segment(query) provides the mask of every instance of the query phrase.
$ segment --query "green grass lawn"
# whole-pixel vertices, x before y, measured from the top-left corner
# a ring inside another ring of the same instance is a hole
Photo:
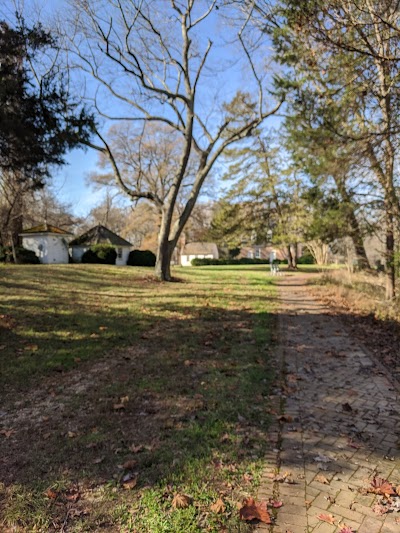
[[[2,393],[0,414],[0,530],[48,532],[57,531],[80,532],[98,531],[135,532],[247,532],[250,527],[239,521],[237,507],[244,498],[256,492],[265,452],[276,446],[267,429],[275,413],[269,399],[274,373],[275,307],[276,292],[265,266],[181,268],[174,272],[180,281],[167,284],[157,283],[148,269],[86,265],[44,266],[1,266],[0,273],[0,376]],[[219,498],[224,506],[212,507]]]

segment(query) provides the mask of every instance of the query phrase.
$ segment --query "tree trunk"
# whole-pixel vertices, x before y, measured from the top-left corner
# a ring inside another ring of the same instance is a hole
[[[360,269],[369,269],[370,267],[369,261],[365,249],[361,229],[353,208],[352,205],[352,199],[344,183],[344,179],[337,176],[335,179],[336,186],[343,201],[348,207],[346,210],[346,214],[347,222],[350,228],[350,236],[353,241],[358,265]]]
[[[293,269],[296,270],[297,270],[298,254],[298,247],[297,243],[294,243],[293,246],[292,259]]]
[[[390,209],[389,211],[388,209],[386,219],[386,268],[385,266],[386,274],[386,299],[389,300],[393,299],[395,296],[395,276],[394,237],[394,223],[393,216]]]
[[[170,266],[172,254],[170,245],[167,239],[165,242],[160,243],[158,247],[157,254],[155,269],[155,274],[157,278],[161,281],[172,281]]]
[[[292,252],[291,249],[291,244],[287,245],[286,250],[288,261],[288,268],[289,270],[293,270],[294,269]]]
[[[170,228],[171,224],[169,223],[170,218],[166,212],[161,213],[160,231],[159,229],[158,245],[155,269],[155,276],[161,281],[171,281],[172,277],[171,276],[170,264],[174,247],[169,240]]]

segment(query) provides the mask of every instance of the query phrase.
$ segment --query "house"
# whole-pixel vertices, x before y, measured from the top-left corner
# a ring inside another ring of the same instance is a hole
[[[68,242],[72,234],[57,227],[47,224],[44,224],[24,230],[20,235],[23,247],[34,252],[43,264],[69,264]]]
[[[92,228],[85,233],[70,242],[69,244],[73,261],[76,262],[80,262],[84,253],[94,245],[102,244],[113,246],[117,251],[116,265],[126,265],[132,246],[130,243],[107,228],[101,225],[99,225]]]
[[[191,261],[196,258],[204,258],[217,259],[219,258],[219,254],[217,246],[215,243],[192,242],[184,245],[181,254],[181,266],[191,266]]]

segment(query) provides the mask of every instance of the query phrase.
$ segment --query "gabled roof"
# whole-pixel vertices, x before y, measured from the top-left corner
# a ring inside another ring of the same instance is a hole
[[[27,229],[23,230],[21,234],[19,235],[32,234],[48,234],[46,233],[65,235],[71,235],[71,233],[59,228],[58,227],[47,224],[43,224]]]
[[[213,256],[218,257],[218,249],[216,244],[214,243],[195,242],[191,242],[186,244],[183,249],[181,255],[208,255],[212,254]]]
[[[101,244],[109,244],[115,246],[132,246],[130,243],[107,228],[101,225],[99,225],[92,228],[85,233],[73,240],[68,244],[71,246],[81,246]]]

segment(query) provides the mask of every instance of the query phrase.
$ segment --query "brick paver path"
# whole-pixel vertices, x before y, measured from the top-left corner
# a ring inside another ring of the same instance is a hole
[[[397,387],[363,347],[349,336],[338,317],[330,315],[325,307],[313,299],[304,277],[287,275],[279,280],[281,304],[280,325],[282,336],[282,353],[286,374],[282,395],[286,419],[280,423],[279,440],[276,448],[278,476],[272,481],[273,466],[269,465],[265,472],[259,498],[269,497],[272,493],[284,503],[277,512],[274,526],[261,525],[256,528],[257,532],[284,533],[338,533],[346,524],[356,533],[400,533],[400,511],[380,515],[372,510],[382,497],[361,492],[376,474],[400,486],[399,440],[400,419]],[[334,526],[318,518],[322,514],[333,516]]]

